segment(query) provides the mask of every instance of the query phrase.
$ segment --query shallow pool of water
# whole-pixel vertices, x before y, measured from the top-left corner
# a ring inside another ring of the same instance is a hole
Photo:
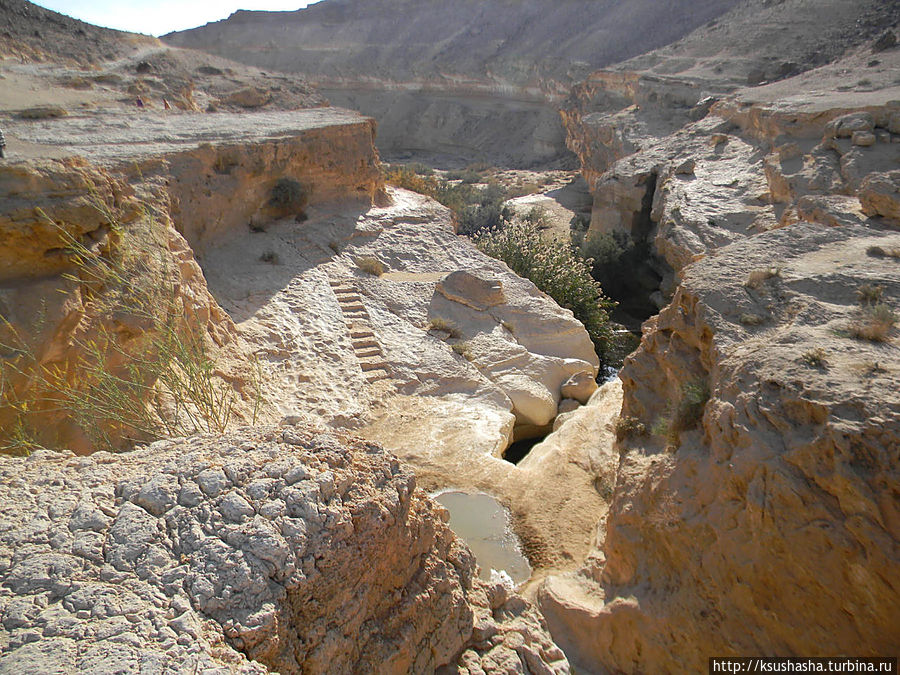
[[[454,533],[466,542],[473,553],[481,569],[480,576],[486,579],[490,578],[490,569],[504,570],[517,585],[531,576],[530,565],[522,553],[518,540],[511,528],[509,512],[494,497],[481,493],[468,493],[457,491],[447,491],[434,495],[434,499],[447,508],[450,513],[450,526]]]

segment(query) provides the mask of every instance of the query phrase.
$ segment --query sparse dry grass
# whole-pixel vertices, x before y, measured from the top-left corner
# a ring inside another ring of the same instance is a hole
[[[445,332],[452,338],[457,339],[461,337],[461,333],[456,325],[452,322],[442,318],[438,317],[429,321],[426,330],[433,330]]]
[[[468,361],[472,361],[474,357],[470,345],[466,342],[460,342],[452,345],[452,350],[457,354],[467,359]]]
[[[647,431],[646,427],[638,418],[630,416],[618,418],[615,424],[615,432],[617,440],[621,441],[627,438],[646,435]]]
[[[768,268],[764,268],[756,269],[750,272],[747,279],[743,285],[748,288],[756,289],[762,286],[767,281],[773,278],[779,277],[781,273],[780,269],[776,267],[770,267]]]
[[[4,335],[3,352],[13,357],[0,360],[0,412],[9,425],[0,432],[0,452],[25,455],[46,443],[55,443],[47,432],[48,420],[63,416],[79,428],[95,449],[117,450],[137,442],[201,432],[223,432],[228,425],[238,396],[234,388],[217,375],[215,362],[207,346],[205,333],[188,318],[182,299],[176,294],[174,267],[157,253],[165,248],[163,235],[147,215],[126,229],[119,226],[116,211],[94,195],[94,207],[101,211],[112,229],[110,247],[93,250],[57,224],[61,245],[66,250],[74,271],[63,276],[77,286],[85,306],[83,324],[90,329],[73,339],[74,356],[63,362],[45,363],[39,354],[40,344],[33,344],[4,318],[0,322]],[[121,327],[141,327],[137,334]]]
[[[760,325],[765,322],[762,316],[752,313],[745,313],[741,315],[739,320],[742,325],[749,326],[756,326]]]
[[[383,264],[376,258],[372,256],[364,256],[356,258],[355,262],[358,268],[365,273],[375,276],[381,276],[384,272]]]
[[[886,342],[897,322],[897,315],[888,305],[881,303],[864,308],[861,316],[849,324],[850,335],[857,339],[873,342]]]
[[[898,259],[900,259],[900,247],[885,247],[877,245],[874,245],[867,248],[866,253],[871,257],[888,257]]]
[[[879,285],[869,284],[863,284],[857,289],[856,293],[859,304],[866,306],[875,305],[881,303],[884,292],[884,287]]]
[[[807,350],[801,355],[800,360],[809,367],[820,368],[827,367],[827,354],[824,349],[819,347]]]

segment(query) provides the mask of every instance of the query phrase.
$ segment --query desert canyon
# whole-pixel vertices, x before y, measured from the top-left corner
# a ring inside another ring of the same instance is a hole
[[[590,673],[698,673],[712,656],[900,657],[900,3],[896,0],[558,0],[326,0],[294,12],[237,12],[226,20],[157,38],[92,26],[21,0],[0,0],[0,123],[6,142],[0,181],[0,673]],[[434,197],[503,193],[500,232],[538,213],[544,239],[576,258],[614,241],[620,258],[593,264],[611,301],[604,344],[540,278],[519,276],[464,226],[487,203],[445,206]]]

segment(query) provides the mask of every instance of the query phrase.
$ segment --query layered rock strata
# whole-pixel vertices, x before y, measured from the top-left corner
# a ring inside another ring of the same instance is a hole
[[[380,121],[379,149],[389,154],[416,153],[469,162],[478,159],[521,166],[553,161],[569,161],[555,104],[565,96],[570,85],[593,70],[677,39],[735,6],[734,0],[710,0],[661,6],[651,2],[633,2],[627,6],[571,0],[560,4],[549,14],[544,2],[499,0],[478,3],[406,2],[339,2],[331,1],[294,12],[237,12],[227,20],[164,36],[168,44],[202,50],[270,70],[306,74],[335,104],[357,109]],[[629,38],[640,33],[640,42]]]
[[[566,385],[574,375],[591,381],[597,371],[597,358],[583,326],[534,287],[454,233],[450,211],[418,194],[387,188],[393,204],[360,212],[327,205],[308,208],[308,220],[299,225],[292,219],[277,220],[260,232],[236,231],[205,251],[201,262],[211,291],[258,354],[272,411],[284,418],[353,429],[383,444],[411,464],[427,490],[451,487],[489,491],[505,502],[522,521],[535,563],[547,565],[586,550],[593,538],[589,511],[598,505],[590,474],[575,464],[565,468],[570,481],[579,486],[574,499],[501,458],[515,435],[547,432],[562,406],[578,402],[563,393],[585,394],[586,389]],[[573,500],[579,502],[578,517],[561,517]]]
[[[897,451],[900,446],[900,402],[891,384],[900,366],[896,320],[900,292],[894,168],[900,157],[893,126],[899,92],[889,73],[898,51],[881,51],[874,67],[869,46],[838,63],[767,87],[743,90],[709,107],[674,133],[647,134],[639,144],[595,149],[593,157],[610,156],[611,165],[593,167],[597,203],[591,228],[645,237],[670,269],[663,311],[645,324],[642,343],[622,369],[623,405],[616,427],[619,460],[609,513],[601,518],[599,544],[577,573],[552,576],[538,590],[539,603],[554,635],[577,667],[588,672],[703,670],[711,654],[886,655],[895,648],[898,605]],[[848,73],[870,72],[869,92],[838,92]]]
[[[115,360],[149,328],[147,312],[166,309],[140,305],[129,311],[105,312],[105,297],[124,277],[89,271],[87,257],[97,255],[107,271],[122,265],[124,273],[142,276],[131,292],[146,290],[145,299],[162,294],[170,312],[182,317],[207,343],[221,365],[215,374],[236,390],[235,419],[250,419],[258,394],[250,393],[249,349],[236,333],[232,322],[209,292],[196,258],[210,241],[238,228],[261,227],[276,217],[302,217],[305,208],[336,201],[370,206],[380,188],[372,121],[346,111],[324,109],[275,114],[262,113],[249,130],[246,117],[224,115],[215,121],[200,115],[181,115],[104,113],[108,126],[99,127],[94,116],[18,123],[8,127],[18,138],[61,159],[30,160],[14,158],[0,169],[0,190],[5,196],[0,225],[4,238],[1,302],[5,385],[16,393],[0,409],[7,435],[13,435],[24,419],[40,413],[43,422],[28,425],[40,430],[40,443],[88,451],[92,445],[72,418],[58,410],[28,407],[29,399],[55,399],[55,391],[35,392],[34,372],[78,384],[78,367],[93,344],[114,334],[119,347],[113,352],[110,372],[115,373]],[[273,196],[284,182],[297,194],[280,201]]]

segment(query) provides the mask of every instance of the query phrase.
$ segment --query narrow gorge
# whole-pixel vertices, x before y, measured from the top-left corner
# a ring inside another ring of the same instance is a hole
[[[0,495],[7,507],[0,517],[0,673],[331,673],[706,673],[711,656],[896,657],[900,644],[900,332],[900,56],[897,1],[761,0],[655,3],[430,2],[326,0],[295,12],[248,12],[159,39],[92,27],[20,0],[0,0],[0,123],[8,145],[0,169]],[[502,193],[499,231],[535,219],[541,236],[584,263],[618,304],[607,327],[619,351],[599,349],[594,334],[543,288],[475,245],[464,218],[486,205],[436,201],[463,186],[473,194]]]

